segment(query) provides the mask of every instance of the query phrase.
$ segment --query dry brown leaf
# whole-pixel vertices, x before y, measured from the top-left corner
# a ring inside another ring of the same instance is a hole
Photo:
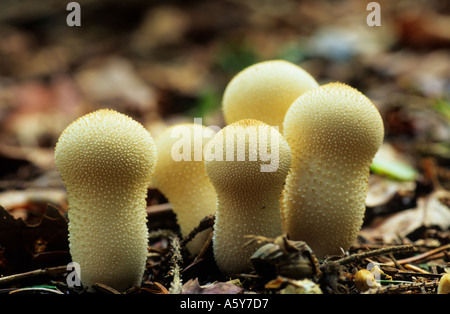
[[[373,207],[383,205],[387,203],[397,194],[402,194],[412,192],[416,187],[414,182],[403,182],[391,180],[382,176],[372,175],[369,179],[369,186],[368,193],[366,199],[366,205],[369,207]]]
[[[450,191],[438,190],[427,196],[418,199],[416,208],[405,210],[389,216],[380,221],[375,221],[372,225],[365,228],[361,231],[362,235],[369,238],[380,238],[386,243],[390,243],[399,237],[406,237],[422,227],[438,227],[443,230],[448,230],[450,227],[450,208],[441,201],[441,199],[450,199]]]
[[[235,284],[230,282],[217,282],[202,286],[199,283],[197,278],[190,280],[183,285],[182,290],[182,294],[235,294],[243,292],[244,290],[243,288],[239,287]]]

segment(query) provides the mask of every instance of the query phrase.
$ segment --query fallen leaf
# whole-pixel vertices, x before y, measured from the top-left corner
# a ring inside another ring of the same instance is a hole
[[[319,285],[310,279],[306,278],[306,279],[297,280],[289,278],[278,276],[277,278],[272,280],[265,285],[265,288],[275,290],[279,294],[321,294],[323,293]]]
[[[243,292],[244,290],[243,288],[239,287],[235,284],[230,282],[217,282],[202,286],[199,283],[197,278],[190,280],[183,285],[181,294],[235,294]]]
[[[375,175],[371,175],[369,179],[369,184],[368,193],[366,199],[366,206],[371,207],[380,206],[386,204],[390,201],[397,195],[404,195],[413,194],[413,193],[417,185],[413,182],[405,182],[392,180],[383,176]]]
[[[384,175],[395,180],[404,181],[414,181],[418,175],[416,170],[390,145],[386,143],[383,143],[374,158],[371,166],[371,170],[375,173],[379,174]]]
[[[450,229],[450,208],[440,200],[450,199],[450,192],[443,190],[438,190],[425,197],[418,198],[417,203],[417,207],[399,212],[395,214],[385,217],[381,220],[375,220],[373,224],[360,230],[362,235],[369,238],[380,238],[386,243],[391,243],[400,237],[407,237],[423,227],[437,227],[444,231]]]

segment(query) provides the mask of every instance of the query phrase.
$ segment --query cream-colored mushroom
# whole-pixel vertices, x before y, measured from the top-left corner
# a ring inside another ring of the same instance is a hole
[[[443,274],[439,281],[437,290],[437,294],[450,294],[450,273],[445,273],[447,274]]]
[[[319,86],[315,79],[307,72],[300,67],[290,62],[282,60],[269,60],[252,65],[241,71],[230,81],[225,90],[223,97],[223,112],[225,120],[228,124],[244,119],[256,119],[270,125],[279,127],[279,131],[282,132],[282,125],[286,112],[293,101],[306,91]]]
[[[284,123],[284,135],[292,151],[292,166],[286,181],[282,213],[284,230],[291,239],[305,241],[313,250],[318,258],[323,258],[327,255],[341,254],[343,250],[348,250],[355,240],[362,224],[365,210],[365,199],[367,194],[369,170],[372,159],[382,143],[384,134],[383,122],[379,112],[369,99],[354,88],[340,83],[330,83],[307,92],[298,98],[288,110]]]
[[[146,206],[147,189],[150,183],[152,171],[156,157],[156,151],[153,139],[143,126],[131,118],[113,110],[103,109],[86,115],[76,120],[63,131],[56,145],[55,154],[56,165],[66,186],[69,209],[68,213],[70,250],[72,260],[80,265],[81,283],[86,287],[91,287],[96,283],[102,283],[119,290],[140,285],[146,264],[148,249],[148,236]]]
[[[205,146],[205,164],[207,173],[216,191],[218,200],[215,219],[213,242],[213,249],[216,262],[218,266],[223,272],[228,274],[242,272],[252,268],[250,258],[259,246],[254,244],[243,247],[248,240],[244,236],[257,235],[268,237],[276,237],[282,234],[280,209],[281,193],[290,163],[290,152],[289,147],[283,137],[275,128],[256,120],[242,120],[225,127]]]
[[[355,274],[353,278],[353,281],[357,290],[361,292],[364,292],[370,289],[380,287],[380,283],[376,281],[376,276],[375,278],[374,272],[367,269],[359,269]]]
[[[155,139],[158,152],[158,161],[153,175],[152,186],[161,191],[172,205],[173,210],[177,217],[177,221],[180,227],[181,235],[185,237],[196,228],[204,217],[214,214],[216,207],[216,193],[206,173],[203,157],[203,146],[216,135],[214,130],[197,123],[188,123],[171,126]],[[192,254],[198,254],[203,247],[210,231],[205,230],[194,237],[186,246]]]

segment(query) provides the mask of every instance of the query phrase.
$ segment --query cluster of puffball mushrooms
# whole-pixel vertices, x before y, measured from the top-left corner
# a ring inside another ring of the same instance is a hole
[[[250,257],[258,248],[258,244],[244,245],[248,240],[245,236],[254,235],[272,238],[285,234],[291,239],[306,242],[319,259],[348,250],[355,240],[363,222],[370,165],[383,140],[384,130],[380,113],[368,98],[352,87],[341,83],[318,84],[313,77],[297,65],[281,60],[272,60],[255,64],[238,73],[229,83],[224,92],[222,105],[226,126],[220,130],[192,123],[170,126],[154,140],[143,126],[126,115],[107,109],[95,111],[76,120],[63,131],[56,146],[55,155],[56,164],[67,189],[70,251],[73,261],[79,263],[82,284],[87,288],[99,282],[120,290],[140,285],[146,264],[148,239],[146,208],[147,189],[151,186],[161,191],[172,205],[182,236],[189,234],[205,216],[215,215],[212,244],[216,264],[225,275],[243,272],[252,269]],[[188,243],[187,249],[193,254],[198,254],[209,235],[204,230]]]

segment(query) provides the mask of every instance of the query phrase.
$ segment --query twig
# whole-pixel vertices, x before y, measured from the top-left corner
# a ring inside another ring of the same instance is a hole
[[[418,273],[427,274],[429,274],[429,272],[421,268],[411,264],[407,263],[407,265],[406,263],[403,269],[407,269],[412,270]]]
[[[409,291],[427,289],[436,289],[438,284],[437,281],[428,281],[426,282],[416,282],[396,284],[392,284],[387,286],[383,286],[376,288],[369,289],[368,291],[364,292],[364,294],[375,294],[396,292]]]
[[[35,270],[23,273],[15,274],[7,276],[1,277],[0,280],[0,285],[8,283],[8,284],[22,280],[35,277],[49,275],[55,275],[62,274],[66,272],[68,272],[66,264],[65,266],[61,266],[53,267],[42,269]]]
[[[393,262],[396,267],[401,270],[404,270],[404,267],[399,263],[398,262],[396,258],[394,257],[392,253],[389,253],[388,255],[389,257]]]
[[[214,224],[214,215],[210,215],[205,217],[200,221],[199,225],[195,228],[182,240],[180,244],[182,247],[184,246],[189,242],[199,233],[207,229],[212,227]]]
[[[415,262],[426,258],[432,256],[437,253],[445,250],[450,249],[450,244],[448,244],[432,250],[431,250],[413,257],[407,258],[401,260],[397,260],[398,264],[403,264]],[[379,265],[390,266],[395,266],[394,262],[390,262],[386,263],[382,263]]]
[[[42,287],[29,287],[25,288],[21,288],[14,290],[10,291],[9,294],[20,293],[35,293],[33,292],[42,293],[47,293],[60,294],[64,294],[64,293],[57,289],[53,289]]]
[[[396,246],[378,249],[376,250],[366,252],[358,253],[345,257],[335,261],[330,262],[332,263],[336,263],[342,265],[363,260],[363,259],[380,255],[399,253],[410,252],[411,252],[417,249],[412,245],[399,245],[401,246]],[[395,265],[392,261],[392,265],[388,265],[391,266]]]
[[[406,271],[400,271],[396,274],[399,276],[403,276],[401,277],[407,276],[424,277],[434,279],[438,279],[442,277],[442,274],[428,273],[430,272],[424,273],[424,272]]]
[[[169,293],[173,294],[177,294],[181,293],[182,287],[182,282],[180,274],[181,273],[181,269],[179,265],[179,264],[182,260],[182,258],[180,250],[180,243],[178,237],[175,236],[171,238],[172,252],[172,256],[171,260],[173,267],[172,273],[173,275],[173,279],[170,286],[169,291]]]
[[[94,288],[100,291],[105,292],[112,294],[121,294],[120,292],[113,288],[105,284],[99,283],[97,283],[93,285]]]

